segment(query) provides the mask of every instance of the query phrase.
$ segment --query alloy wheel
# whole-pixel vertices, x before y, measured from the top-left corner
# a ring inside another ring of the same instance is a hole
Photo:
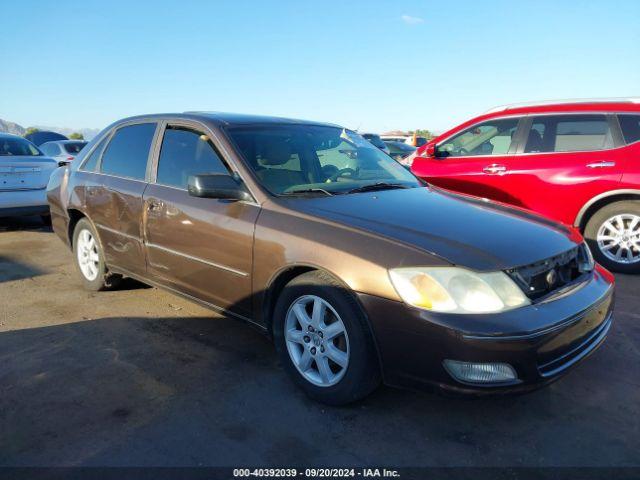
[[[306,380],[315,385],[323,387],[327,387],[337,384],[345,374],[349,363],[349,342],[345,325],[336,311],[326,300],[314,295],[305,295],[295,300],[290,306],[286,316],[285,325],[285,339],[288,352],[293,363]]]
[[[625,264],[634,264],[640,261],[640,216],[632,214],[618,214],[605,221],[600,227],[597,234],[597,242],[599,250],[609,259],[615,262]]]
[[[77,248],[76,246],[78,264],[82,273],[88,281],[92,281],[97,278],[99,271],[99,256],[97,243],[92,233],[88,229],[83,229],[79,234],[77,240]]]

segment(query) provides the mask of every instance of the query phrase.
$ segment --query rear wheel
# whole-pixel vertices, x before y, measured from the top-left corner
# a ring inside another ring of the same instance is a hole
[[[612,203],[597,211],[589,220],[585,229],[585,236],[597,261],[612,271],[623,273],[640,273],[640,201],[631,200]]]
[[[100,243],[93,227],[88,220],[83,218],[79,220],[74,230],[73,243],[73,248],[75,261],[82,278],[84,286],[87,290],[98,291],[114,287],[120,282],[121,276],[108,273]]]
[[[346,404],[364,398],[381,383],[378,362],[372,337],[364,316],[352,294],[331,277],[321,272],[309,272],[296,278],[286,285],[278,300],[274,314],[273,330],[275,343],[282,363],[295,382],[313,399],[327,404],[336,405]]]

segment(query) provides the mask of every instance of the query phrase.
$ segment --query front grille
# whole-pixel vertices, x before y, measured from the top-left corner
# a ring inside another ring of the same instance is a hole
[[[528,265],[507,270],[506,272],[520,287],[531,300],[538,300],[553,294],[571,284],[578,283],[582,277],[587,278],[582,266],[586,263],[586,245],[580,245],[568,251],[553,257]]]

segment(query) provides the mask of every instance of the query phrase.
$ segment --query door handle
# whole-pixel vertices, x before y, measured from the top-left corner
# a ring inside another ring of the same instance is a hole
[[[586,167],[591,168],[602,168],[613,167],[617,164],[613,161],[599,161],[601,162],[596,162],[587,164]]]
[[[483,172],[486,174],[498,174],[505,173],[507,170],[506,166],[497,164],[492,164],[483,168]]]

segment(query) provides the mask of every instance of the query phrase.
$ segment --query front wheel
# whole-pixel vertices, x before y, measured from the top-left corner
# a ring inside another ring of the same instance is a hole
[[[83,282],[85,288],[92,291],[98,291],[114,287],[120,281],[121,276],[108,273],[100,243],[93,227],[86,218],[79,220],[74,230],[73,241],[73,249],[76,265],[81,274]]]
[[[372,337],[363,313],[352,294],[331,277],[321,272],[310,272],[297,277],[286,285],[277,302],[274,314],[273,330],[275,343],[281,362],[296,383],[313,399],[331,405],[341,405],[359,400],[374,390],[380,383],[379,365]]]
[[[633,200],[612,203],[597,211],[589,220],[585,229],[585,236],[596,260],[610,270],[621,273],[640,273],[640,201]]]

